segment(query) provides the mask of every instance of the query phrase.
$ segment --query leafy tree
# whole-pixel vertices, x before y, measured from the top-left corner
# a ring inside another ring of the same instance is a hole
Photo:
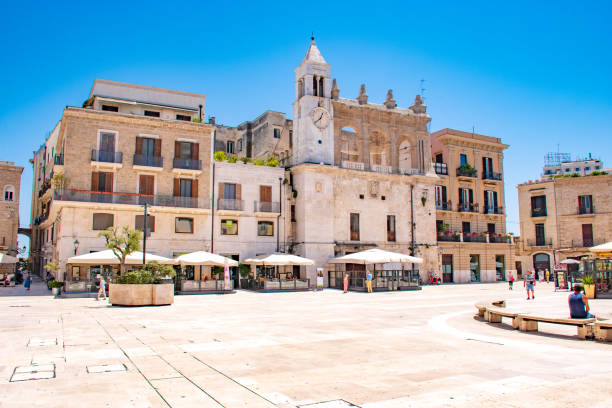
[[[70,183],[70,179],[63,174],[65,173],[58,173],[54,175],[52,180],[52,184],[55,189],[62,190],[68,187],[69,183]]]
[[[106,241],[106,247],[111,250],[118,259],[120,263],[120,271],[122,275],[125,270],[125,260],[127,256],[136,251],[140,250],[141,231],[133,230],[128,226],[124,226],[120,231],[116,228],[110,227],[107,230],[100,232],[98,236],[104,237]]]
[[[117,283],[122,284],[157,284],[162,283],[162,279],[168,277],[172,278],[177,275],[171,266],[159,264],[160,263],[154,261],[146,264],[142,269],[130,271],[122,275],[117,278]]]
[[[54,279],[57,279],[57,272],[59,269],[59,263],[57,259],[53,260],[52,260],[45,265],[44,268],[46,271],[54,277]]]

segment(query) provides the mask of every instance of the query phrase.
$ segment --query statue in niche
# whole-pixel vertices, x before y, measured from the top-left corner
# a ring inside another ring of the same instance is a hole
[[[395,108],[397,105],[394,99],[393,98],[392,90],[390,88],[387,93],[386,100],[384,104],[386,108],[391,109]]]

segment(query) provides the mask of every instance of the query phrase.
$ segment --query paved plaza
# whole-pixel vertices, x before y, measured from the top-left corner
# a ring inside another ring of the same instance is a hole
[[[242,291],[229,295],[176,296],[173,306],[128,308],[116,307],[90,299],[54,299],[39,281],[26,297],[23,287],[0,288],[0,323],[2,351],[0,362],[0,407],[258,407],[309,407],[338,408],[352,405],[320,402],[343,400],[362,408],[421,407],[612,407],[611,363],[612,344],[578,340],[575,328],[540,323],[540,334],[512,331],[510,324],[488,324],[475,316],[475,300],[508,299],[508,307],[567,316],[567,292],[555,293],[551,284],[537,284],[535,301],[526,301],[520,281],[511,293],[506,283],[428,286],[421,291],[365,294],[336,291],[289,293],[257,293]],[[593,312],[612,316],[612,300],[592,300]]]

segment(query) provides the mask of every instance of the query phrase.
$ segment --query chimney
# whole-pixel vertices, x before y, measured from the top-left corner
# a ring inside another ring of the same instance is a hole
[[[210,116],[212,117],[209,117],[209,119],[208,123],[212,125],[215,125],[216,123],[216,118],[214,116]]]

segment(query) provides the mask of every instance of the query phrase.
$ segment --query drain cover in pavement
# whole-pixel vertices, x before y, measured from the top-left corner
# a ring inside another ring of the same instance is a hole
[[[46,346],[57,345],[57,339],[55,338],[51,339],[47,339],[31,338],[28,343],[28,347]]]
[[[11,377],[10,382],[23,381],[55,378],[55,364],[44,364],[42,365],[36,365],[16,367]]]
[[[344,400],[334,400],[332,401],[322,402],[311,404],[303,405],[301,405],[297,408],[345,408],[350,407],[359,408],[358,406],[350,403]]]
[[[96,373],[111,372],[124,371],[128,370],[124,364],[109,364],[107,365],[87,366],[87,372],[90,373]]]

